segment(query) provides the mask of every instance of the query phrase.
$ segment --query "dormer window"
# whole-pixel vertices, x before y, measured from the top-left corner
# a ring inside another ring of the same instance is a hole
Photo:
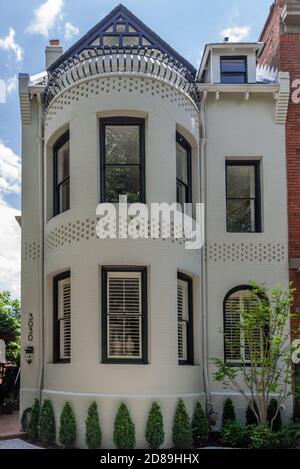
[[[245,56],[241,57],[232,56],[228,57],[221,57],[221,84],[242,84],[247,83],[247,59]]]

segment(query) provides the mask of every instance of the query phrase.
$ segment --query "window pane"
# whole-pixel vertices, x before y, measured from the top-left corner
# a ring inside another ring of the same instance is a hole
[[[119,125],[121,126],[106,125],[106,164],[139,164],[140,153],[139,134],[139,126],[130,126],[132,125],[125,126]]]
[[[139,37],[137,36],[123,36],[123,45],[139,46]]]
[[[66,278],[58,282],[58,296],[57,300],[58,304],[58,315],[57,319],[59,320],[59,359],[70,359],[71,355],[71,285],[70,278]]]
[[[177,142],[176,145],[176,159],[177,175],[177,179],[178,179],[186,184],[188,184],[188,153],[186,149],[181,145]]]
[[[136,30],[136,29],[129,25],[129,29],[128,29],[130,33],[138,32]]]
[[[116,31],[119,32],[125,32],[126,26],[125,24],[117,24],[116,27]]]
[[[221,83],[226,84],[241,84],[246,83],[246,76],[243,74],[238,74],[234,75],[226,74],[227,75],[222,74],[221,79]]]
[[[127,199],[128,203],[134,203],[140,201],[140,169],[138,166],[126,167],[122,168],[118,167],[114,167],[106,166],[106,201],[113,203],[119,203],[119,195],[127,195]]]
[[[147,39],[143,37],[142,40],[142,45],[147,46],[153,45],[147,40]]]
[[[141,312],[141,278],[140,274],[132,274],[120,273],[110,273],[108,279],[108,319],[107,323],[108,331],[108,358],[141,358],[141,323],[142,319]]]
[[[70,176],[69,167],[69,142],[68,140],[62,147],[61,146],[57,152],[57,184],[59,184]]]
[[[61,213],[69,209],[70,207],[70,180],[68,179],[59,186],[59,213]]]
[[[187,203],[187,191],[186,186],[177,181],[177,203],[181,205],[182,209],[183,208],[185,203]]]
[[[221,66],[221,71],[224,72],[246,72],[246,61],[243,59],[222,59]]]
[[[103,45],[105,46],[109,46],[113,45],[115,46],[119,46],[119,36],[103,36]]]
[[[232,232],[255,232],[255,204],[254,200],[227,200],[227,231]]]
[[[253,165],[249,166],[227,165],[227,198],[255,198],[255,168]]]

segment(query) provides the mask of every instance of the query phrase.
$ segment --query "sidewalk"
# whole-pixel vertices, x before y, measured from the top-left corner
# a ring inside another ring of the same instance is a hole
[[[0,415],[0,440],[16,437],[20,437],[24,434],[20,429],[19,414],[18,410],[11,415]]]

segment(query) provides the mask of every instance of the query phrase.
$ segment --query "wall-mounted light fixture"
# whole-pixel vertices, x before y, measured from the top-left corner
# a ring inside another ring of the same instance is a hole
[[[25,358],[26,362],[30,365],[32,362],[33,361],[34,347],[30,346],[27,346],[25,349]]]

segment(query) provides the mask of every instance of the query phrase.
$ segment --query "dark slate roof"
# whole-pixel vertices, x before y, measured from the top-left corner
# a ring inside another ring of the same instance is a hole
[[[153,44],[153,48],[157,48],[162,52],[167,54],[179,62],[188,69],[191,73],[196,74],[196,70],[192,64],[191,64],[153,31],[149,28],[130,11],[124,6],[121,4],[115,8],[103,19],[97,24],[72,46],[55,62],[51,66],[49,69],[50,72],[61,65],[64,62],[76,54],[77,54],[88,48],[91,48],[91,43],[95,40],[115,21],[121,16],[134,28],[138,31],[143,33],[143,37]]]

